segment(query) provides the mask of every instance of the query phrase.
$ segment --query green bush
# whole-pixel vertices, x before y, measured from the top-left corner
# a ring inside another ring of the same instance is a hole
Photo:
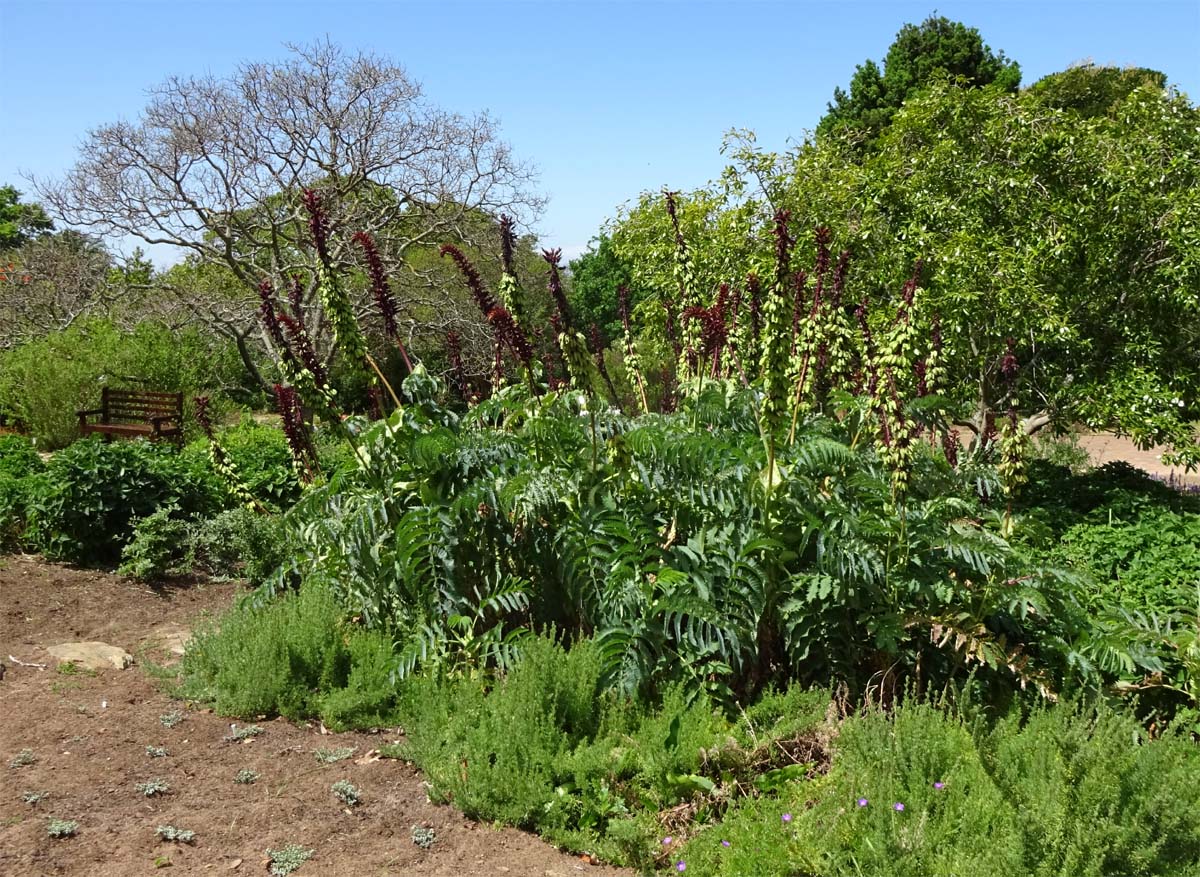
[[[0,437],[0,551],[22,547],[26,527],[27,509],[30,497],[45,490],[45,464],[29,441],[22,437],[8,435]]]
[[[103,385],[185,393],[185,429],[191,430],[190,398],[203,390],[215,397],[214,411],[228,405],[226,393],[243,402],[257,401],[259,395],[246,388],[245,368],[232,344],[194,329],[177,330],[164,324],[143,321],[133,331],[123,331],[107,320],[88,320],[0,355],[0,412],[23,425],[42,448],[62,448],[78,437],[76,410],[96,407]]]
[[[217,440],[229,455],[250,492],[263,505],[274,510],[286,510],[299,499],[302,489],[286,439],[279,427],[259,424],[244,416],[239,425],[221,430]],[[190,459],[203,460],[206,466],[209,458],[208,440],[201,437],[184,448],[184,456]]]
[[[198,568],[214,578],[244,577],[254,586],[262,584],[284,560],[287,549],[286,534],[280,517],[259,514],[240,506],[192,523],[189,535],[192,558]]]
[[[223,505],[222,489],[211,470],[187,459],[168,446],[141,441],[105,443],[97,439],[79,441],[55,455],[27,500],[26,542],[50,558],[90,563],[104,563],[116,560],[133,534],[135,522],[165,507],[175,506],[185,518],[213,513]]]
[[[477,675],[457,678],[413,677],[405,682],[402,710],[410,756],[420,765],[432,784],[430,794],[477,818],[502,821],[538,831],[560,844],[640,867],[650,863],[660,851],[657,814],[689,800],[710,816],[721,813],[721,802],[752,786],[757,771],[774,768],[780,745],[810,735],[822,721],[829,694],[795,688],[786,694],[770,694],[731,722],[703,698],[688,704],[679,688],[671,690],[657,706],[638,705],[605,690],[602,658],[595,643],[584,640],[567,650],[547,637],[532,637],[524,642],[521,659],[512,670],[494,682]]]
[[[1132,717],[1101,707],[1062,705],[1041,707],[1025,720],[1016,712],[992,726],[926,704],[908,702],[891,716],[873,711],[845,722],[836,741],[831,769],[824,779],[790,784],[777,798],[764,797],[737,804],[725,819],[673,854],[693,872],[709,875],[868,875],[911,877],[955,874],[1102,877],[1106,875],[1200,875],[1200,823],[1194,818],[1200,803],[1200,749],[1176,735],[1152,741]]]
[[[1098,585],[1090,598],[1097,609],[1120,607],[1133,611],[1170,612],[1194,607],[1200,580],[1200,514],[1157,511],[1140,515],[1134,520],[1076,524],[1065,532],[1052,553],[1057,560],[1087,570]]]
[[[13,435],[2,435],[0,439],[0,477],[5,475],[18,478],[44,470],[45,464],[31,442],[25,437]]]
[[[384,725],[396,698],[384,665],[391,652],[391,640],[378,633],[347,627],[327,588],[306,584],[297,592],[290,592],[262,606],[248,599],[227,613],[215,626],[197,635],[184,658],[181,693],[187,697],[212,702],[221,714],[243,717],[277,714],[292,718],[323,716],[334,726],[361,720]]]
[[[145,581],[190,571],[192,564],[192,554],[189,543],[190,529],[187,522],[177,517],[178,509],[174,506],[165,506],[134,522],[132,537],[123,547],[118,573]]]

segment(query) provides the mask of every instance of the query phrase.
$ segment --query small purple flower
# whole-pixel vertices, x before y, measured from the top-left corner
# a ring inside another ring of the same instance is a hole
[[[729,841],[727,840],[721,840],[721,845],[726,848],[729,848],[731,845]]]
[[[897,802],[893,805],[893,809],[898,812],[902,812],[905,810],[905,806],[902,802]]]
[[[781,817],[782,822],[786,824],[792,821],[792,813],[784,813]]]
[[[673,836],[667,836],[663,838],[662,843],[664,845],[670,845],[673,840]]]
[[[945,788],[945,783],[940,781],[933,783],[933,788],[937,790],[941,790]]]
[[[861,797],[857,799],[856,803],[858,807],[863,808],[869,804],[868,799],[864,797]]]
[[[685,871],[687,867],[685,862],[681,859],[676,865],[676,870],[681,872]]]

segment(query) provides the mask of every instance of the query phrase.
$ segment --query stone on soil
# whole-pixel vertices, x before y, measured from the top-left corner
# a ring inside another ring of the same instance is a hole
[[[88,670],[115,669],[122,670],[133,663],[133,657],[124,650],[103,642],[76,642],[61,644],[49,647],[47,651],[61,663],[74,663]]]

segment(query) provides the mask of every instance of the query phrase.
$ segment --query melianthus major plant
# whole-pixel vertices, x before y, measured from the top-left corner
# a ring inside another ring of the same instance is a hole
[[[978,459],[958,467],[940,449],[937,322],[924,342],[918,269],[903,290],[896,313],[873,320],[860,306],[856,334],[846,296],[848,255],[831,270],[827,234],[819,231],[811,297],[806,272],[792,270],[794,240],[785,212],[775,217],[776,258],[772,283],[720,288],[709,306],[687,284],[686,259],[680,259],[682,300],[667,307],[681,375],[666,382],[677,389],[677,406],[649,409],[627,313],[624,347],[640,414],[631,417],[611,402],[562,292],[556,252],[547,252],[548,291],[556,303],[554,347],[538,355],[538,340],[484,284],[478,271],[453,244],[441,248],[458,266],[495,337],[495,376],[488,394],[451,408],[442,383],[417,363],[394,397],[392,411],[355,433],[356,464],[315,485],[287,516],[297,550],[262,597],[299,577],[323,582],[350,617],[395,636],[399,677],[421,666],[470,675],[510,665],[530,631],[552,629],[565,638],[596,637],[613,689],[650,696],[675,683],[730,704],[787,679],[845,683],[857,692],[907,683],[936,687],[974,673],[985,685],[1032,687],[1045,695],[1124,667],[1153,665],[1152,659],[1090,645],[1074,579],[1036,564],[1003,538],[1003,519],[987,504],[1001,486],[996,470]],[[337,403],[316,375],[295,384],[327,407]],[[304,355],[296,333],[286,355],[293,375],[301,375]],[[555,357],[566,366],[566,385],[551,373]],[[504,374],[514,365],[523,380],[509,383]]]

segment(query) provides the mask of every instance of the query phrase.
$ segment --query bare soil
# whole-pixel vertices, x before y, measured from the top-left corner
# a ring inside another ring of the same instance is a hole
[[[1093,463],[1098,466],[1111,461],[1123,461],[1158,477],[1172,479],[1178,483],[1189,485],[1200,484],[1200,472],[1186,472],[1183,468],[1168,466],[1162,462],[1162,454],[1168,449],[1161,447],[1154,447],[1145,450],[1138,448],[1130,439],[1109,433],[1085,433],[1079,433],[1079,443],[1088,453]]]
[[[230,605],[236,585],[195,582],[154,590],[116,575],[50,564],[32,557],[0,557],[0,719],[0,874],[111,877],[148,874],[266,874],[266,850],[296,843],[315,852],[296,874],[349,875],[603,875],[629,874],[555,850],[530,834],[473,822],[454,809],[429,803],[419,771],[402,761],[378,758],[373,750],[399,739],[400,732],[327,734],[318,726],[262,720],[263,735],[238,743],[223,742],[231,722],[205,709],[170,699],[140,666],[87,673],[61,673],[44,648],[70,640],[100,640],[123,648],[138,658],[165,661],[170,656],[148,635],[168,623],[189,625]],[[349,809],[330,792],[331,784],[345,778],[361,790],[362,804]],[[49,818],[76,819],[80,827],[74,837],[53,840],[46,832]],[[197,833],[191,845],[160,841],[155,829],[166,824]],[[355,747],[353,758],[333,764],[318,764],[314,750]],[[160,777],[171,787],[167,794],[147,799],[134,785]],[[427,850],[412,841],[413,826],[433,828],[437,839]],[[235,785],[233,776],[244,767],[262,774],[253,785]],[[35,763],[10,768],[10,760],[25,748],[33,751]],[[181,709],[184,719],[173,728],[164,727],[159,717]],[[23,793],[44,791],[49,795],[37,804],[24,803]],[[165,747],[169,755],[151,758],[146,746]],[[49,665],[43,671],[11,660]]]

